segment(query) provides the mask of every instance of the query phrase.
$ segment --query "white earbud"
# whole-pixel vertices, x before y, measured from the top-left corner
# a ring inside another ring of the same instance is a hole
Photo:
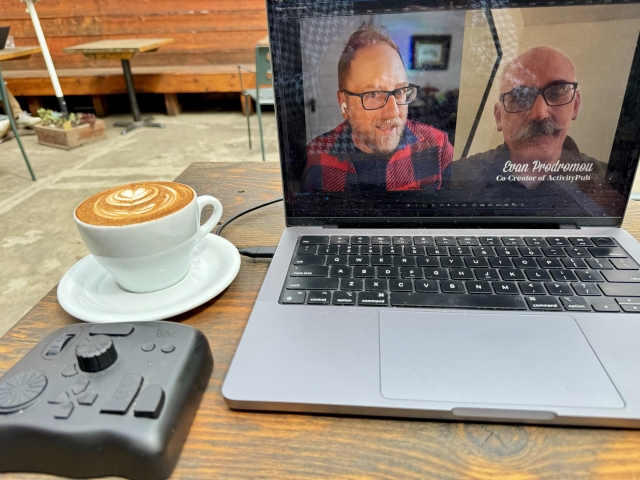
[[[347,107],[346,101],[345,103],[344,101],[341,105],[341,110],[343,114],[346,113]]]

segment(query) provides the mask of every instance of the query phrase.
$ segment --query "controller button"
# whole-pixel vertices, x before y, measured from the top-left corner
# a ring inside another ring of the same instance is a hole
[[[153,350],[155,348],[155,344],[153,343],[147,343],[143,345],[142,345],[141,349],[145,352],[149,352]]]
[[[55,392],[48,400],[49,405],[50,404],[61,404],[69,401],[69,396],[66,392],[62,391],[58,391],[60,392]]]
[[[83,392],[87,389],[90,383],[90,380],[82,380],[75,384],[71,389],[74,395],[78,395]]]
[[[127,411],[133,401],[139,390],[143,380],[142,376],[138,374],[126,374],[112,397],[101,409],[101,413],[119,414],[124,415]]]
[[[93,405],[98,396],[98,394],[94,392],[88,392],[84,394],[77,398],[78,403],[81,405]]]
[[[25,372],[19,374],[0,383],[0,413],[10,413],[19,409],[37,398],[45,389],[47,385],[47,379],[44,374],[37,372]]]
[[[75,336],[75,334],[64,334],[53,341],[49,346],[45,353],[45,357],[52,357],[60,355],[65,348],[69,343]]]
[[[165,353],[170,353],[174,351],[176,347],[172,344],[165,344],[161,349],[162,352]]]
[[[134,414],[136,417],[157,418],[159,416],[164,404],[165,396],[162,386],[155,384],[148,386],[142,391],[134,408]]]
[[[59,419],[68,419],[71,414],[74,408],[74,407],[73,403],[69,402],[63,404],[58,406],[54,412],[54,418]]]
[[[76,348],[76,356],[81,370],[88,372],[98,372],[104,370],[113,364],[117,358],[117,352],[111,338],[105,335],[99,335],[85,339],[81,339]]]
[[[62,372],[63,377],[71,377],[77,375],[78,373],[76,366],[76,363],[68,365]]]
[[[119,324],[100,324],[92,326],[89,331],[91,336],[92,335],[123,336],[127,336],[131,334],[134,330],[134,326],[126,323],[121,323]]]

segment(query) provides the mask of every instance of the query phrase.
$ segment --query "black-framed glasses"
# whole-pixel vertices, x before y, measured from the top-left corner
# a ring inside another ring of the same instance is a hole
[[[545,101],[548,106],[561,106],[572,102],[575,97],[578,84],[577,82],[555,82],[541,89],[524,86],[517,87],[506,93],[501,94],[499,98],[508,113],[518,113],[526,111],[532,108],[538,96],[542,95]]]
[[[397,105],[406,105],[412,102],[416,99],[419,85],[410,84],[407,86],[390,91],[371,91],[360,93],[356,93],[345,90],[341,90],[344,93],[351,96],[361,97],[362,105],[365,110],[374,110],[382,108],[386,105],[390,96],[394,97]]]

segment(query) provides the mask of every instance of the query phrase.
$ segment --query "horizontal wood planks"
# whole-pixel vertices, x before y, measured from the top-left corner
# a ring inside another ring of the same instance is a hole
[[[255,61],[254,49],[257,42],[267,35],[265,0],[186,0],[179,2],[168,0],[124,2],[120,0],[84,0],[80,2],[69,2],[65,0],[47,0],[35,4],[56,68],[60,69],[106,67],[118,67],[119,61],[89,59],[80,54],[63,54],[64,48],[105,39],[146,38],[173,38],[176,42],[155,52],[135,56],[132,62],[132,66],[197,65],[230,64]],[[0,25],[10,25],[17,46],[37,45],[35,33],[24,4],[16,0],[0,0]],[[3,70],[45,69],[41,54],[28,59],[3,63]]]

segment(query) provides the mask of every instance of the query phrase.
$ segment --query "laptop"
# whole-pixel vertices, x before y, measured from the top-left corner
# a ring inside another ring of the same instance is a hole
[[[6,44],[9,33],[10,28],[11,27],[8,26],[4,27],[0,27],[0,50],[4,49]]]
[[[234,409],[610,427],[640,428],[640,246],[621,226],[632,187],[640,145],[637,87],[640,82],[640,3],[591,0],[520,1],[424,0],[326,1],[268,0],[267,6],[287,228],[283,234],[221,391],[228,405]]]

